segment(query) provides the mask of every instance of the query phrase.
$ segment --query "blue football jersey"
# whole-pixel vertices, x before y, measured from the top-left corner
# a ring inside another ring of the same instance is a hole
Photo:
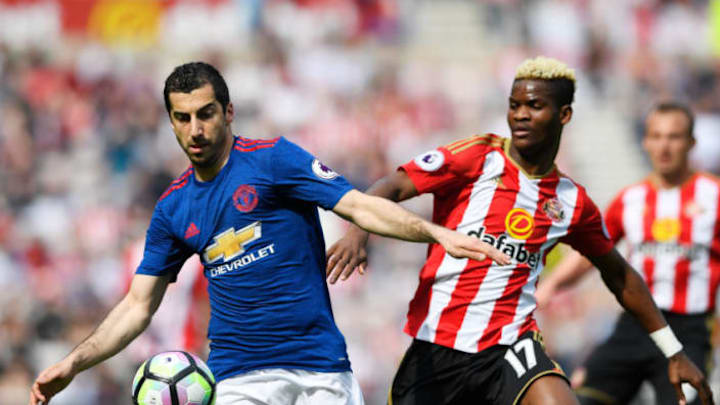
[[[325,245],[316,207],[332,209],[344,194],[353,188],[348,182],[300,147],[282,138],[271,140],[252,140],[236,137],[228,162],[213,180],[206,182],[197,181],[191,168],[171,184],[156,205],[146,237],[144,256],[136,274],[176,276],[186,258],[195,253],[200,255],[209,284],[211,315],[208,332],[211,350],[208,363],[218,380],[259,368],[292,368],[331,372],[351,370],[344,339],[335,325],[325,278]]]

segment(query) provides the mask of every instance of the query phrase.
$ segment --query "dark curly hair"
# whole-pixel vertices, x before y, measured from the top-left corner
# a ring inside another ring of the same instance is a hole
[[[229,93],[227,85],[224,79],[214,66],[203,62],[191,62],[176,67],[166,80],[163,92],[166,110],[170,113],[171,107],[169,97],[169,93],[176,92],[189,93],[207,84],[211,84],[216,98],[221,105],[224,113],[229,103]]]

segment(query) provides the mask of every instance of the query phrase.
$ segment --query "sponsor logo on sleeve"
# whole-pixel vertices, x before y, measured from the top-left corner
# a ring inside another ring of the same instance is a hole
[[[331,180],[339,176],[337,173],[330,168],[326,166],[317,159],[314,159],[311,166],[314,174],[319,178],[327,180]]]
[[[444,155],[441,151],[437,150],[433,150],[422,154],[416,157],[413,161],[423,170],[429,172],[435,171],[439,169],[443,165],[444,161]]]

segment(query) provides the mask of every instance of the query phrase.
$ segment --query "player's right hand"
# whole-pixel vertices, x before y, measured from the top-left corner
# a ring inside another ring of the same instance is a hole
[[[703,405],[714,405],[712,392],[704,375],[686,355],[681,351],[669,358],[668,368],[669,378],[676,391],[680,405],[685,405],[687,402],[681,387],[681,382],[688,382],[696,389]]]
[[[345,235],[328,249],[327,254],[326,276],[330,284],[334,284],[338,279],[346,280],[356,269],[362,276],[365,272],[365,268],[367,264],[367,257],[366,246],[369,234],[365,231],[356,226],[352,226]]]
[[[71,382],[75,375],[68,361],[63,361],[51,366],[41,372],[31,387],[29,405],[49,404],[52,397],[56,394],[64,389]]]

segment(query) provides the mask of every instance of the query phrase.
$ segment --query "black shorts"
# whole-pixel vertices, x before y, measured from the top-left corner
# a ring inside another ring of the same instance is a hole
[[[567,380],[561,368],[546,355],[539,332],[528,332],[519,337],[518,341],[511,346],[497,345],[476,353],[467,353],[419,340],[414,340],[404,356],[393,382],[388,401],[389,405],[471,405],[489,404],[506,405],[517,404],[533,381],[545,375],[557,375]]]
[[[586,376],[584,383],[576,392],[582,404],[626,404],[635,397],[643,381],[649,381],[654,388],[657,404],[678,404],[677,396],[668,378],[668,361],[643,328],[630,314],[622,313],[611,336],[591,353],[585,364]],[[685,353],[701,371],[708,375],[711,352],[709,321],[709,315],[683,315],[663,312],[668,323],[684,347]],[[689,404],[700,403],[699,398]]]

